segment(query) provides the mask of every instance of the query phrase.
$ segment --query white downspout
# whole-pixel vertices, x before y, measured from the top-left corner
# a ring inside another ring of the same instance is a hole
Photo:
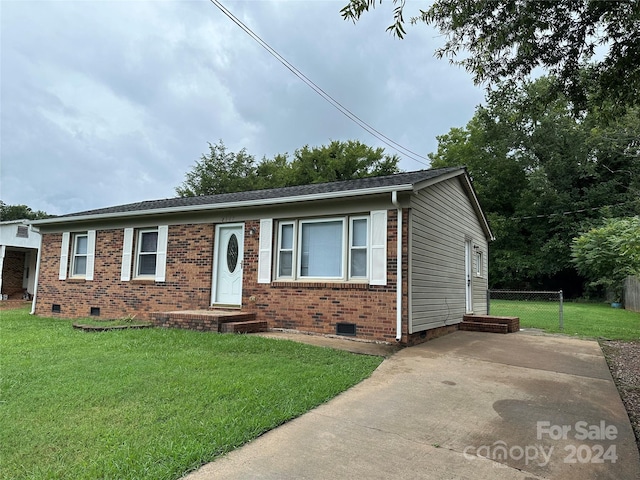
[[[397,281],[396,312],[396,341],[399,342],[402,337],[402,287],[403,283],[402,274],[402,238],[403,234],[402,215],[402,209],[398,201],[397,195],[397,191],[392,191],[392,203],[397,209],[397,270],[396,275]]]
[[[40,233],[38,228],[31,226],[32,231],[36,232],[40,234],[39,246],[37,254],[36,269],[35,268],[34,286],[32,304],[30,314],[33,315],[35,314],[37,292],[38,288],[40,267],[41,262],[42,250],[42,234]]]

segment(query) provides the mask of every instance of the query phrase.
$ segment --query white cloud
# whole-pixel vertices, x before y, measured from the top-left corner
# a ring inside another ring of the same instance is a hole
[[[1,200],[58,214],[141,200],[173,196],[184,174],[208,147],[220,139],[234,152],[244,147],[258,159],[336,140],[358,139],[373,146],[386,146],[344,117],[237,27],[209,2],[177,1],[43,2],[25,0],[3,2],[1,21]],[[439,38],[424,26],[411,27],[405,40],[395,39],[384,30],[391,20],[391,1],[364,17],[356,25],[342,20],[338,12],[343,2],[337,1],[225,1],[225,5],[273,48],[329,94],[379,131],[414,151],[425,154],[436,149],[435,136],[467,122],[483,96],[466,73],[432,56]],[[421,164],[404,159],[400,165],[406,169],[424,168]]]

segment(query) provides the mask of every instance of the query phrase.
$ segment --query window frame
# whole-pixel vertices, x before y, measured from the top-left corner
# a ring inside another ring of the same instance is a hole
[[[296,278],[303,281],[314,280],[345,280],[345,274],[345,221],[346,217],[333,217],[331,218],[323,218],[301,219],[297,222],[298,230],[297,234],[298,238],[298,247],[296,252],[297,258]],[[303,276],[301,273],[302,265],[302,253],[303,242],[302,238],[303,232],[303,225],[325,223],[333,223],[335,222],[340,222],[342,229],[340,269],[340,275],[336,276],[313,276],[307,275]]]
[[[355,216],[349,217],[349,221],[348,258],[347,262],[348,266],[348,278],[355,280],[369,280],[369,266],[371,246],[371,235],[370,226],[371,224],[369,216],[361,215],[363,216]],[[366,254],[365,265],[365,276],[357,276],[352,273],[352,269],[353,263],[352,264],[353,252],[355,250],[364,250]],[[355,230],[353,226],[355,221],[360,221],[363,220],[366,222],[365,232],[366,231],[365,246],[353,246],[354,229]]]
[[[276,278],[285,279],[291,279],[295,278],[296,266],[297,263],[295,258],[296,256],[297,245],[296,238],[296,221],[283,221],[278,224],[277,246],[278,246],[276,254]],[[283,252],[291,253],[291,275],[281,275],[281,253]],[[292,226],[292,247],[289,249],[282,248],[283,235],[282,232],[285,226]]]
[[[289,281],[302,282],[325,281],[350,282],[358,283],[370,281],[370,264],[372,252],[371,243],[371,216],[366,214],[326,217],[313,217],[293,219],[285,219],[278,221],[277,233],[275,241],[275,269],[274,280],[279,281]],[[334,222],[341,222],[341,241],[340,276],[305,276],[301,274],[302,267],[303,225],[323,223],[331,223]],[[351,266],[353,250],[364,250],[366,254],[366,276],[353,276]],[[366,220],[366,246],[353,246],[353,225],[356,220]],[[291,275],[281,275],[282,257],[283,252],[291,252],[292,260]],[[293,228],[291,249],[283,248],[283,230],[287,225]]]
[[[483,277],[483,266],[484,256],[482,251],[478,249],[475,253],[475,263],[476,261],[475,275],[476,277],[481,278]]]
[[[69,278],[86,278],[87,274],[88,259],[89,253],[89,236],[88,232],[80,232],[76,233],[73,233],[72,246],[72,252]],[[76,273],[77,262],[80,257],[85,258],[84,272],[80,273]],[[85,238],[86,243],[85,246],[85,253],[78,253],[78,242],[80,238]]]
[[[135,251],[134,274],[134,279],[155,279],[158,266],[158,248],[160,232],[158,228],[143,228],[137,230]],[[155,256],[154,272],[152,273],[140,274],[140,256],[150,256]],[[142,239],[143,235],[148,233],[156,233],[156,241],[155,250],[152,252],[142,252]]]

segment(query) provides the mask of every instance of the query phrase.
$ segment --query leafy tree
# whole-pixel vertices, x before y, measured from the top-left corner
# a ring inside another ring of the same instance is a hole
[[[625,218],[607,218],[601,226],[593,228],[573,239],[572,250],[573,260],[580,272],[590,280],[590,286],[594,287],[603,286],[613,291],[617,302],[621,299],[624,281],[627,276],[640,275],[640,216]]]
[[[8,205],[0,200],[0,221],[7,221],[24,219],[33,220],[51,217],[45,211],[34,211],[29,207],[25,205]]]
[[[356,141],[332,141],[329,145],[318,147],[305,146],[295,151],[292,159],[286,154],[278,154],[272,159],[263,158],[259,164],[255,165],[255,159],[243,149],[238,153],[228,152],[222,141],[215,145],[209,144],[210,151],[209,155],[203,155],[190,172],[186,173],[186,181],[176,189],[179,196],[189,196],[236,192],[353,179],[391,174],[398,172],[399,157],[386,155],[383,148],[373,148]]]
[[[196,162],[192,170],[186,173],[186,180],[176,190],[179,196],[185,197],[223,193],[230,193],[251,190],[256,188],[256,173],[255,158],[243,149],[236,153],[227,151],[222,139],[218,144],[209,144],[209,155],[203,154],[200,160]]]
[[[618,106],[638,105],[640,101],[640,8],[640,1],[561,0],[547,1],[513,0],[508,1],[486,0],[434,0],[426,10],[419,10],[409,21],[413,24],[421,22],[435,26],[446,39],[445,45],[435,51],[437,58],[448,57],[451,62],[462,66],[473,75],[477,84],[487,82],[494,84],[507,79],[521,81],[530,75],[535,68],[542,67],[559,80],[558,84],[577,109],[586,106],[588,83],[597,85],[598,97]],[[351,0],[341,11],[343,18],[356,21],[366,12],[376,7],[376,0]],[[387,30],[402,39],[405,34],[404,8],[406,0],[394,0],[394,20]],[[469,56],[459,57],[464,50]]]
[[[344,142],[332,141],[329,145],[318,147],[305,146],[295,152],[294,158],[291,163],[294,181],[297,185],[354,179],[398,173],[398,166],[399,158],[395,155],[385,155],[383,148],[372,148],[358,141],[350,141]]]
[[[605,213],[614,216],[632,216],[640,207],[640,110],[632,108],[614,121],[604,120],[594,109],[579,120],[572,115],[570,102],[562,96],[550,102],[548,93],[554,80],[544,77],[519,87],[506,83],[488,95],[486,105],[478,107],[474,116],[465,128],[456,128],[439,138],[438,151],[430,156],[434,167],[466,164],[497,240],[492,244],[489,263],[491,287],[496,288],[564,289],[570,296],[582,293],[580,287],[572,292],[567,290],[584,282],[571,260],[570,244],[576,235],[600,220]]]

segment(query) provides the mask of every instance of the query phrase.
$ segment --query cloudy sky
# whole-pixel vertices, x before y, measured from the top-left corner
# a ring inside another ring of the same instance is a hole
[[[212,143],[222,139],[231,152],[244,148],[258,160],[308,146],[321,146],[333,140],[357,139],[371,146],[384,146],[387,153],[397,153],[347,118],[308,87],[207,0],[104,1],[0,0],[1,66],[0,198],[7,204],[23,204],[55,215],[144,200],[174,197],[187,172]],[[392,140],[425,156],[437,148],[436,136],[467,123],[484,96],[465,71],[433,56],[434,49],[443,42],[437,33],[424,25],[409,26],[407,38],[399,41],[384,30],[391,21],[393,2],[387,1],[356,24],[342,20],[338,12],[347,0],[259,0],[247,1],[223,0],[224,5],[277,52],[345,107]],[[428,166],[403,156],[400,167],[408,172]],[[408,2],[408,14],[427,4],[426,0]]]

